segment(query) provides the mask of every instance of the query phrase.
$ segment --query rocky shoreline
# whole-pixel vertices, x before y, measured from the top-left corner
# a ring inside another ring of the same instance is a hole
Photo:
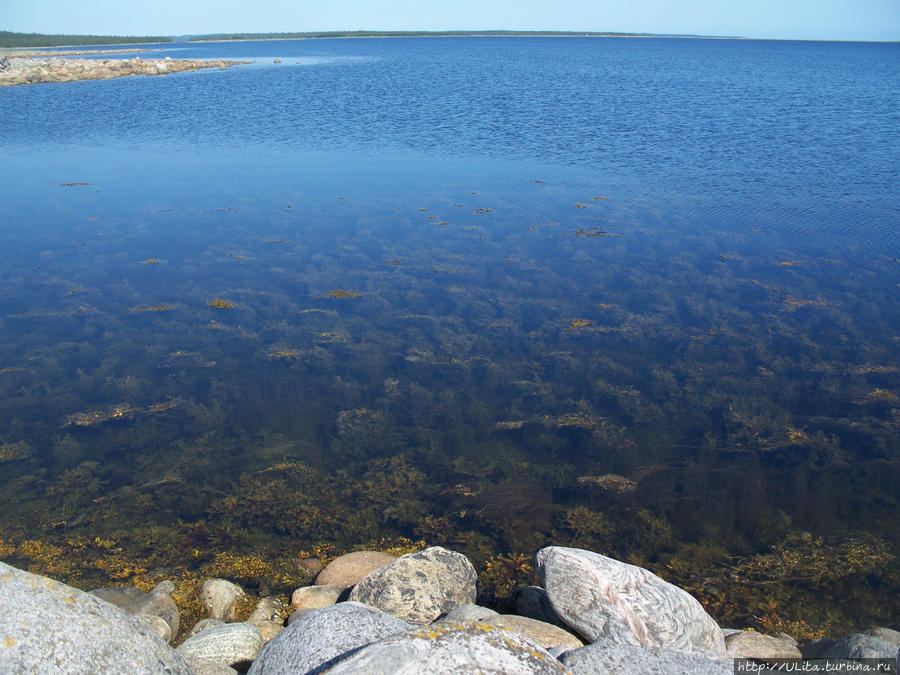
[[[0,562],[0,672],[63,672],[197,673],[201,675],[286,673],[479,672],[600,674],[613,672],[727,674],[734,672],[735,659],[754,659],[754,667],[775,659],[897,659],[900,632],[882,626],[842,638],[799,644],[788,635],[769,636],[751,631],[720,628],[691,595],[646,570],[589,551],[553,546],[538,551],[535,561],[542,585],[519,588],[510,599],[514,613],[502,614],[477,604],[476,571],[465,555],[437,546],[401,556],[362,550],[334,559],[318,574],[314,584],[296,589],[289,604],[275,597],[251,598],[242,588],[224,578],[205,581],[200,595],[208,615],[186,632],[181,626],[171,581],[163,581],[148,594],[134,587],[96,589],[88,593]],[[169,645],[182,633],[186,637],[176,648]]]
[[[136,75],[162,75],[183,71],[215,68],[222,69],[247,62],[241,61],[228,61],[220,59],[213,61],[200,60],[162,59],[144,59],[137,57],[122,59],[53,58],[38,58],[16,54],[3,57],[0,61],[0,87],[30,84],[53,83],[100,79],[108,79]]]

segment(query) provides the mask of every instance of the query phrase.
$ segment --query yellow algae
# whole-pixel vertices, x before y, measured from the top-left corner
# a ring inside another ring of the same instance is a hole
[[[780,266],[794,266],[800,264],[799,261],[794,260],[790,260],[788,261],[784,261],[777,263]]]
[[[149,265],[157,264],[158,263],[158,259],[153,258],[142,261],[140,264]]]
[[[609,199],[608,197],[604,196],[596,196],[592,197],[593,202],[594,201],[604,201]]]
[[[600,303],[596,305],[599,309],[604,309],[604,310],[616,308],[618,307],[618,305],[614,303]]]
[[[900,400],[896,394],[889,390],[877,388],[867,394],[866,400],[872,402],[885,402],[892,403]]]
[[[361,297],[360,293],[352,290],[342,289],[335,289],[327,292],[326,295],[327,297],[337,299],[349,299]]]
[[[569,328],[582,328],[590,326],[594,323],[590,320],[582,319],[577,319],[570,321]]]
[[[16,643],[14,639],[10,637],[7,637],[3,639],[2,643],[5,648],[9,648],[13,647]]]
[[[577,202],[573,205],[577,208],[588,208],[588,205],[583,203]]]
[[[820,307],[828,305],[825,301],[794,298],[787,295],[783,300],[783,303],[787,306],[788,310],[792,311],[798,308],[806,306],[816,306]]]
[[[803,443],[808,440],[808,436],[802,431],[794,429],[789,429],[787,432],[788,439],[790,443],[795,444]]]
[[[484,214],[493,213],[494,211],[493,209],[485,207],[480,207],[482,208],[477,208],[473,210],[473,213],[478,214]]]
[[[233,302],[229,300],[221,298],[217,298],[206,303],[208,307],[219,309],[228,310],[232,310],[236,307]]]

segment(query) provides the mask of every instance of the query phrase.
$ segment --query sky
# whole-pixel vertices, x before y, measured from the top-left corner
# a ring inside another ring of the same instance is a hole
[[[784,39],[857,40],[900,40],[900,0],[403,0],[250,0],[152,0],[145,2],[115,0],[0,0],[0,30],[62,34],[175,35],[238,32],[283,32],[337,30],[535,30],[598,31],[731,36]]]

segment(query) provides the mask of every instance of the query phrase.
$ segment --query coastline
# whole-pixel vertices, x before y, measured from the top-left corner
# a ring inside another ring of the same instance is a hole
[[[192,59],[178,60],[169,58],[159,59],[143,59],[139,57],[128,59],[107,59],[61,58],[57,55],[47,58],[31,58],[17,54],[3,57],[4,67],[0,71],[0,87],[34,84],[55,83],[102,79],[111,79],[136,75],[164,75],[176,72],[214,68],[223,70],[229,67],[246,63],[245,61],[228,61],[221,59],[212,61]],[[121,50],[115,53],[129,52],[132,50]],[[81,53],[107,53],[105,51]]]

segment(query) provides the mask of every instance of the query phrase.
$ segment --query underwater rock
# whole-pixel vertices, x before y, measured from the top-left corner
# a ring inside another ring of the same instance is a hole
[[[413,624],[426,625],[460,605],[475,603],[476,595],[476,585],[477,573],[465,555],[437,546],[405,555],[388,565],[370,573],[359,582],[351,592],[350,599],[370,605]]]
[[[757,658],[761,659],[776,658],[801,658],[801,651],[793,644],[785,639],[766,635],[750,631],[740,631],[726,636],[725,643],[728,655],[734,658]]]
[[[161,672],[188,675],[192,672],[184,658],[152,632],[145,623],[98,597],[42,576],[31,574],[0,562],[0,669],[4,672],[35,673],[118,672]]]
[[[898,645],[875,636],[860,633],[849,635],[839,640],[823,652],[821,658],[832,659],[850,659],[869,658],[892,659],[896,658],[898,654]]]
[[[210,661],[223,666],[234,667],[239,669],[255,659],[263,647],[263,638],[258,629],[248,623],[240,622],[221,625],[209,628],[185,640],[176,650],[191,666],[196,661]]]
[[[536,643],[545,649],[560,647],[567,649],[576,649],[581,647],[585,644],[570,632],[551,624],[526,617],[514,615],[502,615],[482,620],[484,624],[505,628]]]
[[[289,610],[280,599],[271,596],[261,599],[247,621],[258,629],[266,644],[284,629],[284,621]]]
[[[328,673],[380,673],[395,672],[428,673],[432,675],[455,675],[462,672],[509,673],[531,673],[537,675],[547,673],[567,673],[566,669],[552,655],[532,642],[504,629],[476,623],[464,625],[441,624],[410,630],[369,645],[347,656],[328,669]]]
[[[374,551],[356,551],[341,556],[331,561],[316,577],[315,585],[326,585],[335,586],[344,589],[354,586],[364,577],[371,572],[396,560],[396,556],[386,553]]]
[[[554,610],[567,625],[592,642],[602,639],[610,643],[652,647],[663,647],[718,656],[725,655],[724,635],[717,624],[703,609],[699,602],[683,590],[663,580],[645,569],[617,561],[595,553],[578,549],[551,546],[540,550],[536,556],[537,569]]]
[[[298,588],[293,592],[291,600],[292,607],[296,610],[313,609],[324,607],[336,604],[341,594],[345,589],[339,586],[329,585],[323,585],[319,586],[310,586]]]
[[[94,589],[88,592],[122,609],[136,599],[146,594],[136,587],[130,587],[107,587]]]
[[[233,620],[238,602],[247,595],[238,585],[223,579],[211,579],[204,582],[200,595],[210,617],[228,621]]]
[[[602,640],[589,645],[566,652],[560,656],[560,660],[570,672],[576,675],[606,675],[610,673],[640,673],[644,675],[669,675],[673,673],[689,673],[693,675],[731,675],[734,671],[733,659],[718,659],[703,655],[664,648],[655,648],[612,643]]]
[[[354,602],[345,602],[340,604],[306,612],[303,616],[292,622],[274,639],[264,647],[250,669],[250,674],[281,673],[305,673],[316,669],[350,651],[410,628],[409,624],[368,606]]]

